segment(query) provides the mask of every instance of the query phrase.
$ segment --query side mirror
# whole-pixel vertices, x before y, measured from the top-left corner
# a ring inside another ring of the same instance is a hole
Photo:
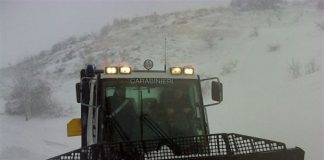
[[[212,92],[211,90],[212,94],[212,100],[220,102],[224,101],[223,100],[223,86],[221,82],[212,81]]]
[[[81,101],[80,95],[81,91],[80,90],[80,83],[76,83],[76,93],[77,103],[80,103]]]

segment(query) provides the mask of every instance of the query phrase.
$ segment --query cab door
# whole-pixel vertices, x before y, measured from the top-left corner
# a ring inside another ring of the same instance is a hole
[[[90,99],[88,109],[87,125],[88,123],[87,130],[87,144],[88,146],[94,144],[96,144],[98,139],[98,117],[99,107],[96,105],[98,104],[97,101],[97,80],[91,80],[90,85]]]

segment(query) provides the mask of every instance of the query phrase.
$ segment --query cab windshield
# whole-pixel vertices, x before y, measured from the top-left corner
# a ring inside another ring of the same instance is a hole
[[[104,82],[105,116],[107,121],[104,133],[107,141],[118,142],[128,140],[143,140],[161,138],[181,137],[186,136],[202,135],[204,133],[201,101],[201,97],[197,80],[157,79],[122,79],[111,80],[111,79]]]

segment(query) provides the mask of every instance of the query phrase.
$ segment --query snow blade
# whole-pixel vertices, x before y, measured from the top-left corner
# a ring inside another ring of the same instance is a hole
[[[81,148],[77,150],[49,159],[50,160],[142,160],[146,159],[153,160],[169,160],[173,159],[182,160],[304,160],[304,151],[298,147],[291,149],[287,149],[284,143],[263,139],[231,133],[232,134],[218,134],[198,136],[173,138],[170,140],[160,139],[118,143],[104,144],[97,144]]]

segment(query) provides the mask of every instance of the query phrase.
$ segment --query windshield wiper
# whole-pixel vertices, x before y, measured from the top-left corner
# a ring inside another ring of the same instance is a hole
[[[138,149],[130,140],[130,138],[122,127],[117,121],[115,118],[115,117],[119,112],[125,108],[125,106],[129,103],[129,99],[125,99],[122,104],[119,105],[116,110],[111,113],[111,114],[106,116],[107,121],[108,119],[108,123],[110,122],[115,130],[121,138],[120,147],[122,154],[121,152],[121,156],[127,159],[132,159],[135,155],[141,157],[142,157],[141,151],[140,153]],[[126,147],[126,150],[122,149],[121,148],[123,148]],[[127,145],[122,145],[125,144]],[[111,138],[113,138],[112,136]]]
[[[150,118],[149,118],[147,114],[144,114],[143,107],[143,96],[142,91],[143,90],[139,89],[140,93],[139,95],[140,103],[140,118],[139,116],[141,123],[141,140],[143,140],[143,133],[144,131],[143,126],[143,122],[159,137],[161,137],[165,142],[166,140],[166,145],[170,147],[175,153],[175,154],[179,154],[181,153],[180,148],[170,137],[155,121]],[[161,142],[163,143],[160,143],[157,149],[158,149],[165,143]],[[144,150],[146,150],[145,148]]]
[[[112,115],[111,117],[107,117],[111,120],[108,121],[111,122],[113,126],[117,132],[120,136],[122,140],[122,142],[129,142],[130,140],[130,139],[126,133],[115,119]]]
[[[111,121],[114,128],[115,128],[117,132],[120,136],[123,141],[125,142],[130,141],[130,139],[127,135],[126,133],[119,124],[114,117],[128,104],[129,100],[125,99],[122,104],[119,105],[115,111],[114,111],[109,115],[106,117],[110,119],[110,123]]]
[[[176,154],[180,154],[181,153],[180,148],[166,132],[158,125],[155,121],[148,117],[148,115],[142,115],[142,118],[141,118],[146,125],[157,135],[162,138],[166,141],[166,145],[168,145]],[[157,147],[159,148],[164,144],[162,143]]]

